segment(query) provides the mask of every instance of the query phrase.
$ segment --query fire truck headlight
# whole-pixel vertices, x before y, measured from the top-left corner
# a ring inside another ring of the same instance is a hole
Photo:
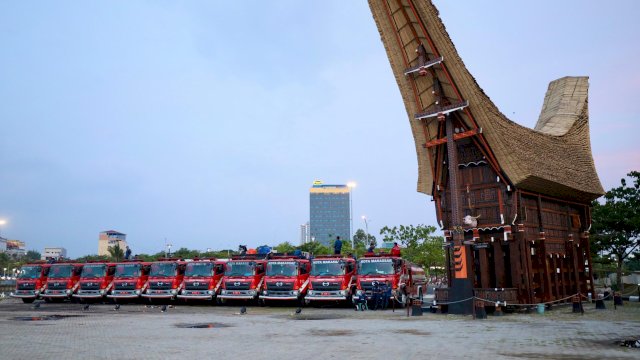
[[[210,290],[208,292],[209,295],[213,295],[214,293],[214,291]]]
[[[309,295],[313,295],[314,294],[314,290],[309,290],[308,293]]]
[[[177,295],[177,290],[175,289],[170,292],[174,295]]]
[[[136,290],[136,295],[140,295],[141,294],[141,290]]]
[[[346,290],[342,290],[338,293],[341,294],[339,295],[346,296],[347,292]]]
[[[246,293],[248,293],[248,295],[255,295],[256,293],[256,291],[254,290],[250,290]]]
[[[263,293],[263,295],[268,295],[268,291],[264,290]]]
[[[67,295],[70,295],[71,294],[71,290],[69,289],[67,290],[66,291]]]
[[[297,290],[295,290],[291,292],[292,295],[297,296],[299,295],[299,291]]]
[[[228,292],[227,291],[223,289],[222,291],[221,289],[221,294],[224,295]]]
[[[103,295],[105,294],[105,290],[103,289],[104,290],[100,290],[100,294]]]
[[[363,290],[357,290],[356,293],[358,296],[362,295],[364,293]]]

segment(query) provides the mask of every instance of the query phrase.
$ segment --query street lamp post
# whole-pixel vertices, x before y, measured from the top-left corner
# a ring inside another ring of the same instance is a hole
[[[352,244],[352,248],[355,249],[355,243],[353,229],[353,199],[352,201],[353,195],[353,189],[357,186],[356,182],[351,181],[347,183],[347,187],[349,188],[350,211],[350,235]]]
[[[173,244],[168,243],[170,244],[166,244],[167,250],[167,257],[170,257],[171,256],[171,252],[170,252],[172,245]]]
[[[362,215],[362,220],[363,220],[365,224],[366,238],[367,244],[369,241],[369,237],[368,224],[367,217],[364,215]]]
[[[5,219],[0,219],[0,236],[1,238],[1,233],[2,227],[8,222]]]

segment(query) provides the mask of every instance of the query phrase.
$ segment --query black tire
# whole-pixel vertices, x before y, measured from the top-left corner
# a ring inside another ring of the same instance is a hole
[[[22,298],[23,303],[25,303],[29,304],[34,302],[35,300],[35,298]]]

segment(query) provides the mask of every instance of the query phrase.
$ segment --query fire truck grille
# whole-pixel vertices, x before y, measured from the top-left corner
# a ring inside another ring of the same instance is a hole
[[[361,281],[360,284],[362,290],[367,291],[372,291],[373,289],[373,285],[371,281],[367,282],[363,281]]]
[[[17,290],[35,290],[35,283],[19,283],[17,286]]]
[[[190,290],[207,290],[209,287],[209,283],[204,281],[196,281],[194,282],[186,282],[185,285],[185,289]]]
[[[228,290],[249,290],[250,288],[250,282],[230,281],[225,283],[225,288]]]
[[[266,287],[270,290],[275,291],[288,291],[293,290],[293,285],[295,285],[291,282],[281,282],[278,281],[274,282],[268,282]]]
[[[47,288],[50,290],[66,290],[67,286],[67,283],[65,282],[50,282],[47,284]]]
[[[340,290],[340,283],[336,282],[328,282],[330,281],[323,282],[317,281],[319,282],[312,282],[312,286],[314,290],[327,291],[335,291]]]
[[[167,290],[172,288],[172,283],[168,281],[155,281],[149,283],[149,287],[150,289],[159,290]]]
[[[100,288],[100,283],[96,282],[92,282],[88,283],[81,283],[80,288],[82,290],[99,290]]]
[[[116,283],[115,285],[115,289],[118,290],[135,290],[135,282],[123,282],[121,283]]]

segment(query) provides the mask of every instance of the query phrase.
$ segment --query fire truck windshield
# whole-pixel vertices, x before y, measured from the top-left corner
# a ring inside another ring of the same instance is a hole
[[[194,262],[187,264],[185,274],[185,276],[193,277],[198,276],[212,276],[213,271],[213,263],[207,262],[203,262],[193,263]]]
[[[365,259],[362,259],[359,261],[358,272],[359,275],[389,275],[394,274],[393,264],[391,260],[385,261]]]
[[[228,262],[227,267],[225,271],[225,276],[253,276],[254,270],[254,264],[247,262]]]
[[[312,268],[310,274],[312,276],[329,276],[344,275],[345,273],[344,265],[338,261],[331,261],[322,260],[318,261],[312,261]]]
[[[49,277],[52,278],[67,278],[71,276],[72,270],[72,265],[53,265],[50,270]]]
[[[25,266],[20,269],[20,272],[18,276],[19,279],[35,279],[40,277],[41,269],[41,267],[37,266]]]
[[[81,277],[84,278],[99,278],[104,277],[106,268],[107,267],[103,264],[98,264],[94,265],[85,265],[82,270]]]
[[[297,275],[297,267],[295,262],[291,261],[287,262],[281,261],[276,261],[274,262],[272,261],[267,264],[266,276],[285,276],[289,277]]]
[[[152,263],[149,276],[154,277],[166,277],[175,276],[176,263],[166,262],[164,263]]]
[[[115,276],[120,278],[129,277],[136,277],[140,275],[140,264],[117,264],[116,269]]]

